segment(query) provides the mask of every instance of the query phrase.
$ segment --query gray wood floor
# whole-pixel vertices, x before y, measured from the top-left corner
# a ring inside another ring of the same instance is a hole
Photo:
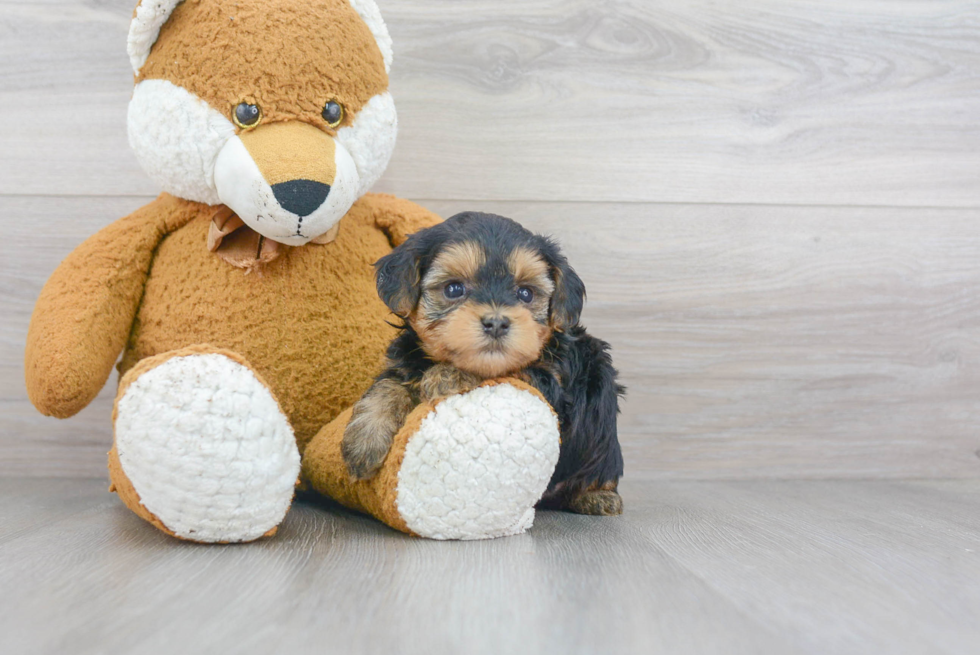
[[[367,518],[333,507],[298,503],[276,539],[243,546],[203,546],[178,543],[139,521],[96,479],[0,479],[0,625],[4,653],[421,653],[656,653],[847,654],[976,653],[980,632],[980,481],[653,481],[624,483],[625,515],[607,519],[542,512],[529,535],[492,541],[439,543],[404,537]]]

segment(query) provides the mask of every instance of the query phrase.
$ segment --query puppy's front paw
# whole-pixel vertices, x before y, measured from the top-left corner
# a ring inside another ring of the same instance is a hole
[[[577,494],[570,499],[567,506],[569,510],[575,513],[587,515],[609,516],[620,515],[623,511],[623,504],[621,496],[614,490],[586,490]]]
[[[389,379],[381,379],[376,382],[354,406],[352,417],[345,430],[341,446],[341,453],[350,474],[355,481],[372,478],[384,463],[395,435],[412,409],[413,403],[408,390],[396,381]]]
[[[381,467],[389,451],[393,435],[388,433],[385,427],[369,420],[367,415],[355,415],[346,428],[341,446],[341,453],[351,478],[355,481],[369,479],[375,475]]]
[[[420,383],[420,392],[423,399],[430,401],[469,391],[478,386],[484,380],[474,374],[463,371],[450,364],[440,363],[433,366],[426,371]]]

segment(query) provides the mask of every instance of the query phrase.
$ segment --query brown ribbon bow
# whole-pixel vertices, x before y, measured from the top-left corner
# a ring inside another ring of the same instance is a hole
[[[267,238],[253,230],[227,206],[221,206],[213,216],[209,231],[207,245],[209,250],[231,265],[245,270],[250,273],[275,260],[289,247]],[[339,234],[339,221],[330,231],[310,241],[311,244],[323,245],[333,242]]]

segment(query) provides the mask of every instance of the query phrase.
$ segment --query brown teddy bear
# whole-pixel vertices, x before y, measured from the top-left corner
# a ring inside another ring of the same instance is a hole
[[[44,414],[64,418],[76,414],[100,392],[119,356],[120,382],[113,414],[115,440],[108,459],[113,488],[131,510],[168,534],[200,542],[241,542],[273,534],[289,509],[297,480],[406,532],[434,538],[485,538],[521,532],[531,524],[534,506],[546,487],[558,457],[558,426],[552,410],[535,391],[515,380],[499,381],[415,410],[408,419],[378,476],[353,483],[339,453],[349,409],[379,371],[393,331],[375,289],[372,264],[414,232],[440,219],[410,201],[366,192],[382,175],[393,151],[398,120],[387,82],[392,56],[390,37],[373,0],[142,0],[135,12],[127,42],[136,82],[128,118],[130,141],[142,166],[166,191],[155,201],[98,232],[69,255],[45,285],[32,316],[26,351],[26,382],[32,402]]]

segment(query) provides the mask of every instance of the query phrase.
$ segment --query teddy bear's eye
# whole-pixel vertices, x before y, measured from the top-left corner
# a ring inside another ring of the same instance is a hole
[[[343,121],[344,115],[344,107],[335,101],[328,101],[325,105],[322,114],[323,118],[331,128],[335,128]]]
[[[246,129],[254,127],[260,122],[262,116],[261,109],[256,105],[243,102],[236,106],[233,115],[234,121],[239,128]]]

